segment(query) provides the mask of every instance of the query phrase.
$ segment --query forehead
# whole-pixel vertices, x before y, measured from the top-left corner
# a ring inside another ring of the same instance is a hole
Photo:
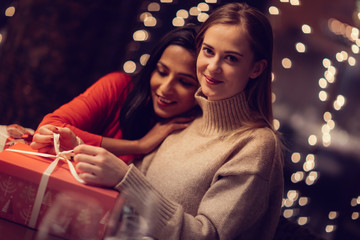
[[[174,58],[173,60],[179,59],[186,60],[191,60],[195,58],[194,54],[190,51],[181,46],[177,45],[169,45],[164,51],[161,56],[161,59],[166,58]],[[177,56],[175,59],[174,56]]]
[[[215,45],[219,47],[229,47],[235,50],[235,49],[244,50],[249,47],[248,33],[243,24],[238,25],[222,24],[216,24],[207,29],[204,35],[204,43],[211,45]]]
[[[190,51],[178,45],[169,45],[165,50],[161,56],[160,60],[159,61],[166,65],[169,68],[175,68],[179,71],[189,71],[189,69],[193,70],[195,67],[195,55]]]

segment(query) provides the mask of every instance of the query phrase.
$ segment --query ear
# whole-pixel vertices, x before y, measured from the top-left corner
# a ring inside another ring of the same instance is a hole
[[[250,75],[250,78],[253,79],[257,78],[265,69],[267,65],[267,61],[264,59],[261,60],[256,62],[255,63],[253,67],[252,71]]]

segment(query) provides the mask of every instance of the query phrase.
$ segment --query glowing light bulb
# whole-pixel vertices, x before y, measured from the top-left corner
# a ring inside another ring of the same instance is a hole
[[[143,30],[140,30],[136,31],[133,35],[133,37],[134,41],[144,41],[148,40],[149,37],[149,33],[147,31]]]
[[[296,152],[295,152],[291,155],[291,159],[293,163],[297,163],[301,160],[301,156],[300,153]]]
[[[144,22],[144,26],[151,27],[152,27],[156,26],[157,22],[156,18],[155,18],[151,16],[152,17],[149,17],[145,18]]]
[[[9,17],[13,17],[15,13],[15,7],[11,6],[9,7],[5,10],[5,16]]]
[[[355,66],[356,64],[356,59],[355,58],[351,56],[351,57],[348,58],[348,64],[351,66]]]
[[[283,213],[283,215],[285,218],[289,218],[293,216],[294,214],[294,210],[292,209],[285,209]]]
[[[312,30],[310,26],[306,24],[303,24],[302,26],[302,30],[304,34],[310,34]]]
[[[309,202],[309,198],[305,197],[300,197],[298,202],[300,206],[304,206],[308,204]]]
[[[338,212],[334,211],[330,211],[332,212],[329,212],[328,217],[330,220],[336,219],[338,216]]]
[[[202,2],[198,4],[197,7],[200,11],[204,12],[205,11],[209,11],[210,8],[209,5],[203,2]]]
[[[149,11],[156,12],[160,11],[160,4],[153,2],[149,4],[147,8],[148,10]]]
[[[308,141],[309,145],[313,146],[316,145],[317,141],[317,137],[315,135],[311,135],[310,137],[309,135]]]
[[[180,18],[184,18],[185,19],[189,17],[189,15],[188,11],[184,10],[185,9],[181,9],[177,11],[176,16]]]
[[[131,73],[135,72],[136,68],[136,63],[133,61],[128,61],[124,63],[123,68],[126,73]]]
[[[268,10],[271,15],[279,15],[279,9],[278,8],[274,6],[270,6]]]
[[[323,116],[323,119],[327,122],[329,122],[332,118],[332,116],[330,112],[325,112]]]
[[[208,19],[209,15],[206,13],[201,13],[197,16],[197,20],[200,22],[204,22]]]
[[[282,66],[286,69],[290,69],[292,67],[292,63],[290,59],[288,58],[284,58],[282,61]]]
[[[304,53],[306,50],[306,48],[304,44],[300,42],[295,44],[297,45],[295,46],[297,51],[300,53]]]
[[[319,86],[324,89],[325,88],[327,87],[328,83],[326,80],[327,79],[321,78],[320,77],[318,84],[319,82]]]
[[[327,225],[325,229],[326,232],[329,233],[335,231],[336,227],[335,225]]]
[[[322,101],[326,101],[327,100],[327,96],[328,96],[326,92],[324,91],[320,91],[319,94],[319,99]]]
[[[143,54],[140,58],[140,64],[143,66],[145,66],[150,56],[149,54]]]
[[[325,58],[324,58],[322,62],[324,67],[327,68],[329,68],[331,65],[331,61],[329,59]]]
[[[308,217],[299,217],[297,221],[299,225],[303,225],[307,224],[308,220]]]
[[[183,26],[185,25],[185,22],[183,18],[175,17],[172,22],[173,26],[178,26],[176,27]]]

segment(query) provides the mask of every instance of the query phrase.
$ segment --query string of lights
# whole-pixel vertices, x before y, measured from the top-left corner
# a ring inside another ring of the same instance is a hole
[[[143,24],[142,29],[138,29],[134,31],[133,36],[133,41],[138,42],[145,42],[151,40],[152,31],[156,31],[159,20],[155,14],[158,13],[159,17],[161,17],[161,11],[169,4],[176,4],[180,7],[184,6],[180,3],[174,3],[170,0],[161,0],[159,3],[150,1],[144,11],[139,14],[139,21]],[[182,8],[178,9],[172,19],[166,19],[166,21],[171,21],[173,27],[179,27],[184,25],[190,22],[202,23],[209,17],[208,13],[211,8],[211,4],[215,4],[218,2],[215,0],[206,0],[205,2],[201,2],[192,6],[188,9],[184,9]],[[136,72],[138,64],[140,64],[140,66],[144,66],[149,56],[146,52],[140,56],[138,60],[126,60],[122,67],[125,72],[130,74]]]
[[[318,116],[317,125],[313,128],[309,127],[307,131],[312,132],[308,136],[307,141],[309,152],[293,152],[290,156],[291,162],[295,165],[294,169],[298,169],[293,172],[290,176],[291,186],[296,188],[296,184],[303,182],[310,187],[318,182],[322,173],[317,170],[317,154],[310,151],[320,144],[327,149],[333,144],[341,142],[342,145],[346,145],[349,140],[349,134],[338,126],[334,118],[334,112],[340,112],[346,104],[347,100],[345,96],[341,94],[333,95],[335,91],[330,91],[330,87],[338,80],[337,77],[338,70],[336,66],[345,62],[351,67],[355,67],[357,64],[356,58],[359,53],[359,29],[331,17],[328,21],[328,28],[331,33],[335,35],[344,37],[347,41],[351,42],[351,53],[348,48],[336,53],[332,60],[323,57],[322,64],[325,70],[323,75],[318,81],[319,90],[318,95],[319,101],[324,103],[332,101],[332,108],[328,108],[322,115]],[[315,220],[310,215],[304,215],[305,211],[303,209],[312,203],[312,196],[304,196],[300,189],[289,189],[286,193],[283,200],[283,217],[290,219],[295,219],[299,225],[306,225]],[[321,234],[328,239],[334,239],[337,228],[337,219],[342,212],[331,210],[328,213],[328,220],[324,222]],[[301,7],[301,2],[297,0],[281,0],[279,1],[274,1],[268,9],[271,18],[280,18],[283,13],[281,9],[284,3],[289,4],[294,7]],[[359,225],[359,208],[355,208],[359,205],[360,195],[351,198],[351,206],[353,207],[350,219]],[[292,69],[297,56],[281,58],[281,66],[285,69]],[[293,44],[298,54],[312,54],[307,49],[306,43],[301,42],[294,42]],[[313,35],[313,28],[307,24],[300,24],[301,32],[306,35]],[[274,125],[280,128],[280,121],[276,119]],[[357,10],[355,16],[360,19],[360,14]],[[275,103],[277,95],[273,94],[273,102]],[[297,165],[302,163],[302,169]],[[292,73],[296,74],[295,69]],[[304,136],[303,141],[307,140]],[[335,143],[332,139],[336,139]],[[310,81],[317,81],[313,79]],[[299,129],[300,132],[304,130]]]

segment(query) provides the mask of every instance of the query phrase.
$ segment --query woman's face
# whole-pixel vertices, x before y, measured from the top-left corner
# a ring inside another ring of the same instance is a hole
[[[203,41],[197,60],[197,76],[203,92],[205,96],[207,96],[209,100],[220,100],[232,97],[233,96],[244,90],[250,78],[256,78],[262,71],[264,66],[262,66],[265,60],[255,63],[253,62],[254,56],[251,50],[246,29],[241,25],[218,24],[212,26],[205,32]]]
[[[171,45],[166,48],[158,62],[156,68],[153,72],[151,77],[150,82],[154,112],[161,118],[170,118],[183,113],[191,109],[195,106],[195,100],[194,95],[199,85],[196,78],[195,67],[195,58],[192,53],[180,46],[176,45]]]

